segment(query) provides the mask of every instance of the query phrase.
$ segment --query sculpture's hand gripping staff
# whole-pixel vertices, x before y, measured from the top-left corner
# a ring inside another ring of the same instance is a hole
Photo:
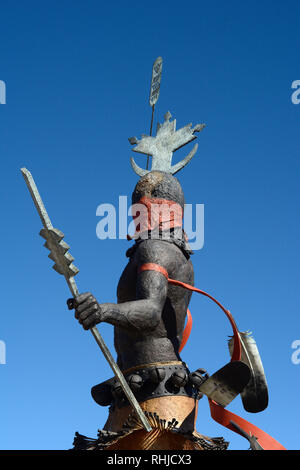
[[[21,171],[31,195],[44,227],[40,232],[41,236],[46,239],[45,247],[50,250],[49,258],[55,262],[53,267],[59,274],[63,274],[73,297],[79,296],[79,292],[74,277],[79,271],[72,263],[74,259],[68,251],[69,247],[63,240],[64,234],[53,227],[37,188],[33,178],[30,172],[26,168],[22,168]],[[98,330],[96,326],[90,329],[94,337],[103,354],[121,385],[126,396],[136,413],[146,431],[150,432],[152,429],[149,422],[126,381],[121,371],[112,356]],[[68,304],[69,308],[73,307],[70,302]]]

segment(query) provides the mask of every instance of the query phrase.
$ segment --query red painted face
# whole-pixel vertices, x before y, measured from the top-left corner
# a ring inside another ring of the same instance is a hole
[[[160,198],[151,198],[144,196],[132,206],[132,215],[135,222],[136,229],[136,233],[134,237],[143,233],[157,229],[160,231],[169,230],[175,227],[182,227],[183,217],[183,210],[181,206],[173,201]]]

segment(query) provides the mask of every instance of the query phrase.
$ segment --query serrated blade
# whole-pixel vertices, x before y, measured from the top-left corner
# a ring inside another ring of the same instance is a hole
[[[68,245],[63,241],[64,234],[59,230],[53,227],[32,176],[26,168],[22,168],[21,171],[43,224],[44,228],[40,231],[40,235],[46,239],[45,247],[50,250],[51,259],[55,261],[53,269],[59,273],[64,275],[73,297],[76,297],[79,293],[74,277],[79,271],[72,263],[73,257],[65,251]],[[97,328],[93,326],[90,330],[94,337],[104,356],[121,384],[124,392],[140,420],[146,431],[150,432],[152,429],[150,424],[124,377],[119,367],[113,358]]]

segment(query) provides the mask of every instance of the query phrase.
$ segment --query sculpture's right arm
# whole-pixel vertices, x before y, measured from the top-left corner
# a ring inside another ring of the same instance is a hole
[[[80,295],[75,298],[75,306],[76,304],[75,316],[86,330],[101,322],[106,322],[123,329],[141,331],[145,332],[154,330],[160,321],[162,312],[167,295],[168,285],[166,277],[158,271],[142,271],[137,275],[136,300],[117,304],[113,303],[103,303],[99,304],[95,298],[91,293],[85,293]],[[155,248],[156,243],[143,243],[144,247],[139,250],[137,270],[142,264],[149,263],[157,263],[157,252]]]

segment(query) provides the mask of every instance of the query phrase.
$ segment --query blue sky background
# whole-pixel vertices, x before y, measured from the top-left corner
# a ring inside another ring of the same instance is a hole
[[[299,449],[299,382],[300,365],[291,364],[292,342],[299,338],[299,141],[300,107],[291,103],[291,82],[300,78],[299,47],[300,2],[246,1],[183,2],[170,0],[128,2],[67,1],[57,2],[14,1],[1,7],[0,58],[0,78],[7,84],[7,104],[0,107],[1,203],[1,288],[0,339],[7,344],[7,365],[0,365],[0,448],[5,449],[65,449],[71,447],[75,431],[94,437],[105,422],[108,410],[95,404],[90,395],[90,387],[110,377],[111,372],[92,336],[81,329],[64,303],[70,295],[64,280],[53,271],[39,234],[41,224],[19,170],[24,165],[32,172],[54,225],[64,232],[80,272],[77,278],[79,290],[93,292],[100,302],[114,301],[118,278],[126,262],[125,251],[130,244],[124,240],[99,241],[96,236],[96,207],[103,202],[117,204],[119,195],[130,195],[137,179],[129,164],[131,149],[127,137],[148,133],[151,114],[148,95],[152,63],[159,54],[164,60],[161,94],[156,110],[155,123],[169,110],[177,120],[178,128],[188,123],[206,122],[207,126],[198,138],[199,150],[191,164],[178,175],[188,203],[205,203],[205,246],[193,256],[197,286],[216,296],[234,315],[240,329],[252,331],[260,349],[270,390],[270,405],[264,412],[254,415],[245,412],[238,397],[229,408],[268,432],[289,449]],[[192,370],[204,366],[211,374],[230,360],[226,343],[231,328],[224,315],[207,299],[194,295],[191,302],[194,324],[192,335],[181,356]],[[223,436],[231,442],[230,449],[248,449],[248,442],[217,424],[210,417],[207,399],[199,403],[198,431],[209,436]],[[113,329],[104,323],[99,328],[111,350]],[[146,158],[137,156],[141,166]]]

